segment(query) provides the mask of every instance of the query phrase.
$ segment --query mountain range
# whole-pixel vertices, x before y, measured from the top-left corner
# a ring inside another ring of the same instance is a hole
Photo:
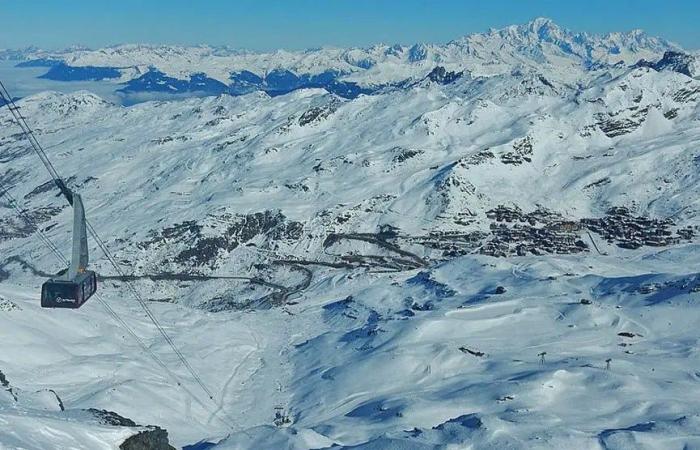
[[[465,72],[473,76],[489,76],[506,74],[514,70],[537,70],[558,81],[574,83],[585,80],[590,73],[630,66],[642,60],[657,61],[666,51],[683,52],[680,47],[663,39],[651,37],[639,30],[623,33],[611,33],[602,36],[571,32],[558,26],[549,19],[539,18],[529,23],[467,36],[444,44],[378,45],[368,48],[325,48],[302,51],[278,51],[271,53],[257,53],[210,46],[182,47],[159,45],[122,45],[95,50],[77,47],[55,52],[35,49],[0,51],[0,59],[18,60],[19,67],[45,66],[49,68],[44,78],[62,81],[109,80],[119,84],[122,92],[196,93],[214,95],[225,93],[240,95],[259,90],[272,95],[281,95],[298,89],[323,88],[337,95],[348,98],[418,81],[437,66],[453,72]],[[695,65],[691,65],[692,76],[696,75]]]
[[[81,193],[90,220],[131,280],[215,395],[212,403],[204,397],[92,241],[91,263],[106,301],[173,373],[165,373],[93,299],[78,311],[42,310],[37,303],[41,282],[61,268],[39,237],[39,229],[68,253],[72,215],[6,108],[0,108],[0,178],[30,222],[18,218],[5,197],[0,212],[0,338],[4,343],[0,368],[0,448],[113,448],[132,438],[157,448],[218,449],[269,448],[435,449],[478,448],[692,448],[700,445],[697,309],[700,171],[700,84],[695,53],[637,31],[596,36],[568,31],[543,18],[528,23],[472,35],[445,44],[255,53],[224,48],[129,45],[100,49],[3,51],[0,56],[26,66],[47,65],[46,77],[65,80],[102,79],[126,94],[162,92],[187,94],[179,101],[147,101],[127,107],[111,103],[90,92],[39,92],[16,101],[68,187]]]

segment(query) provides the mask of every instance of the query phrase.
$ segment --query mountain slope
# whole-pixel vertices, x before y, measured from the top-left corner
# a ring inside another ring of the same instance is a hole
[[[110,449],[148,424],[165,427],[173,444],[241,448],[563,448],[692,448],[698,445],[697,307],[698,163],[700,81],[676,70],[625,66],[646,51],[661,58],[667,44],[635,33],[590,40],[540,20],[441,46],[483,61],[494,42],[511,43],[500,49],[503,64],[487,73],[447,64],[428,78],[436,60],[424,64],[416,80],[350,99],[319,89],[302,89],[274,97],[261,92],[119,106],[90,93],[39,93],[18,102],[59,172],[84,198],[88,217],[214,395],[214,403],[201,394],[91,241],[91,261],[106,301],[194,395],[194,399],[148,356],[94,299],[77,311],[42,310],[38,305],[40,282],[60,268],[32,225],[19,220],[4,199],[0,211],[0,338],[10,343],[0,357],[0,424],[0,447],[67,446]],[[0,111],[0,182],[59,248],[68,252],[71,214],[4,107]],[[395,50],[397,60],[411,57],[417,67],[434,57],[429,47]],[[89,409],[113,411],[134,426],[102,424]],[[584,61],[607,59],[610,66],[589,71]],[[162,59],[185,57],[163,50]],[[630,59],[616,68],[614,55]]]

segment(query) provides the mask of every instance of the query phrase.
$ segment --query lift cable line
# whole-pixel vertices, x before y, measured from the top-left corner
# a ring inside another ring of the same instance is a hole
[[[73,194],[58,173],[35,136],[18,107],[1,81],[0,82],[0,99],[5,103],[33,149],[44,165],[55,183],[69,204],[73,205]],[[126,279],[126,285],[147,316],[161,334],[195,381],[206,394],[213,403],[215,400],[213,394],[177,346],[130,281]],[[117,273],[122,277],[127,277],[124,272],[110,252],[106,245],[90,222],[86,220],[87,229],[99,247],[103,252]],[[107,304],[102,300],[101,303]]]
[[[158,366],[162,368],[176,383],[180,387],[204,409],[210,408],[204,403],[189,389],[185,386],[177,375],[171,371],[163,361],[148,346],[134,331],[126,322],[109,304],[98,291],[94,295],[111,317],[137,342],[144,352],[154,360]],[[36,222],[23,210],[19,206],[18,201],[10,194],[9,189],[0,182],[0,195],[6,198],[9,204],[21,219],[34,228],[42,240],[55,256],[62,265],[67,269],[70,263],[65,256],[41,229]],[[214,414],[224,424],[229,428],[234,429],[232,425],[216,415],[215,411]]]

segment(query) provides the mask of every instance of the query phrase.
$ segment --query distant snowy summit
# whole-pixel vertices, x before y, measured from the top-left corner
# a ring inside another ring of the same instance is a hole
[[[226,47],[197,46],[191,47],[131,44],[92,50],[76,47],[56,52],[43,51],[36,48],[0,51],[0,59],[20,60],[19,66],[43,66],[49,69],[43,78],[65,81],[108,80],[123,84],[121,90],[126,93],[145,92],[184,94],[204,93],[210,95],[228,94],[239,95],[261,90],[273,96],[305,88],[322,88],[341,97],[352,98],[389,87],[404,86],[423,80],[436,69],[455,74],[467,72],[474,76],[490,76],[508,73],[514,70],[539,72],[549,79],[570,84],[579,83],[593,72],[626,68],[638,63],[659,70],[676,70],[691,76],[697,76],[695,57],[675,44],[637,30],[599,35],[572,32],[545,18],[538,18],[528,23],[471,35],[443,44],[387,45],[381,44],[366,48],[324,48],[302,51],[279,50],[271,53],[260,53],[236,50]]]

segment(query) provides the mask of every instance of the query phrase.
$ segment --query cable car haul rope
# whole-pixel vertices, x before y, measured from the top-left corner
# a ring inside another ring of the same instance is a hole
[[[96,290],[96,276],[94,272],[87,270],[88,257],[86,230],[104,254],[118,275],[123,278],[129,291],[194,380],[216,407],[213,393],[206,385],[190,363],[160,323],[138,291],[114,258],[104,242],[90,222],[86,219],[81,197],[67,186],[53,165],[22,114],[2,82],[0,80],[0,108],[5,104],[35,152],[44,165],[60,192],[74,210],[73,239],[73,254],[70,263],[33,220],[19,206],[6,187],[0,184],[2,194],[21,219],[26,221],[36,230],[40,237],[62,264],[67,267],[66,274],[47,281],[42,288],[42,307],[61,307],[78,308],[93,294],[116,322],[135,340],[148,355],[176,381],[179,386],[201,406],[208,409],[198,396],[188,389],[157,355],[153,352],[125,321],[105,300]],[[233,430],[233,425],[216,414],[220,411],[216,409],[212,414]]]

